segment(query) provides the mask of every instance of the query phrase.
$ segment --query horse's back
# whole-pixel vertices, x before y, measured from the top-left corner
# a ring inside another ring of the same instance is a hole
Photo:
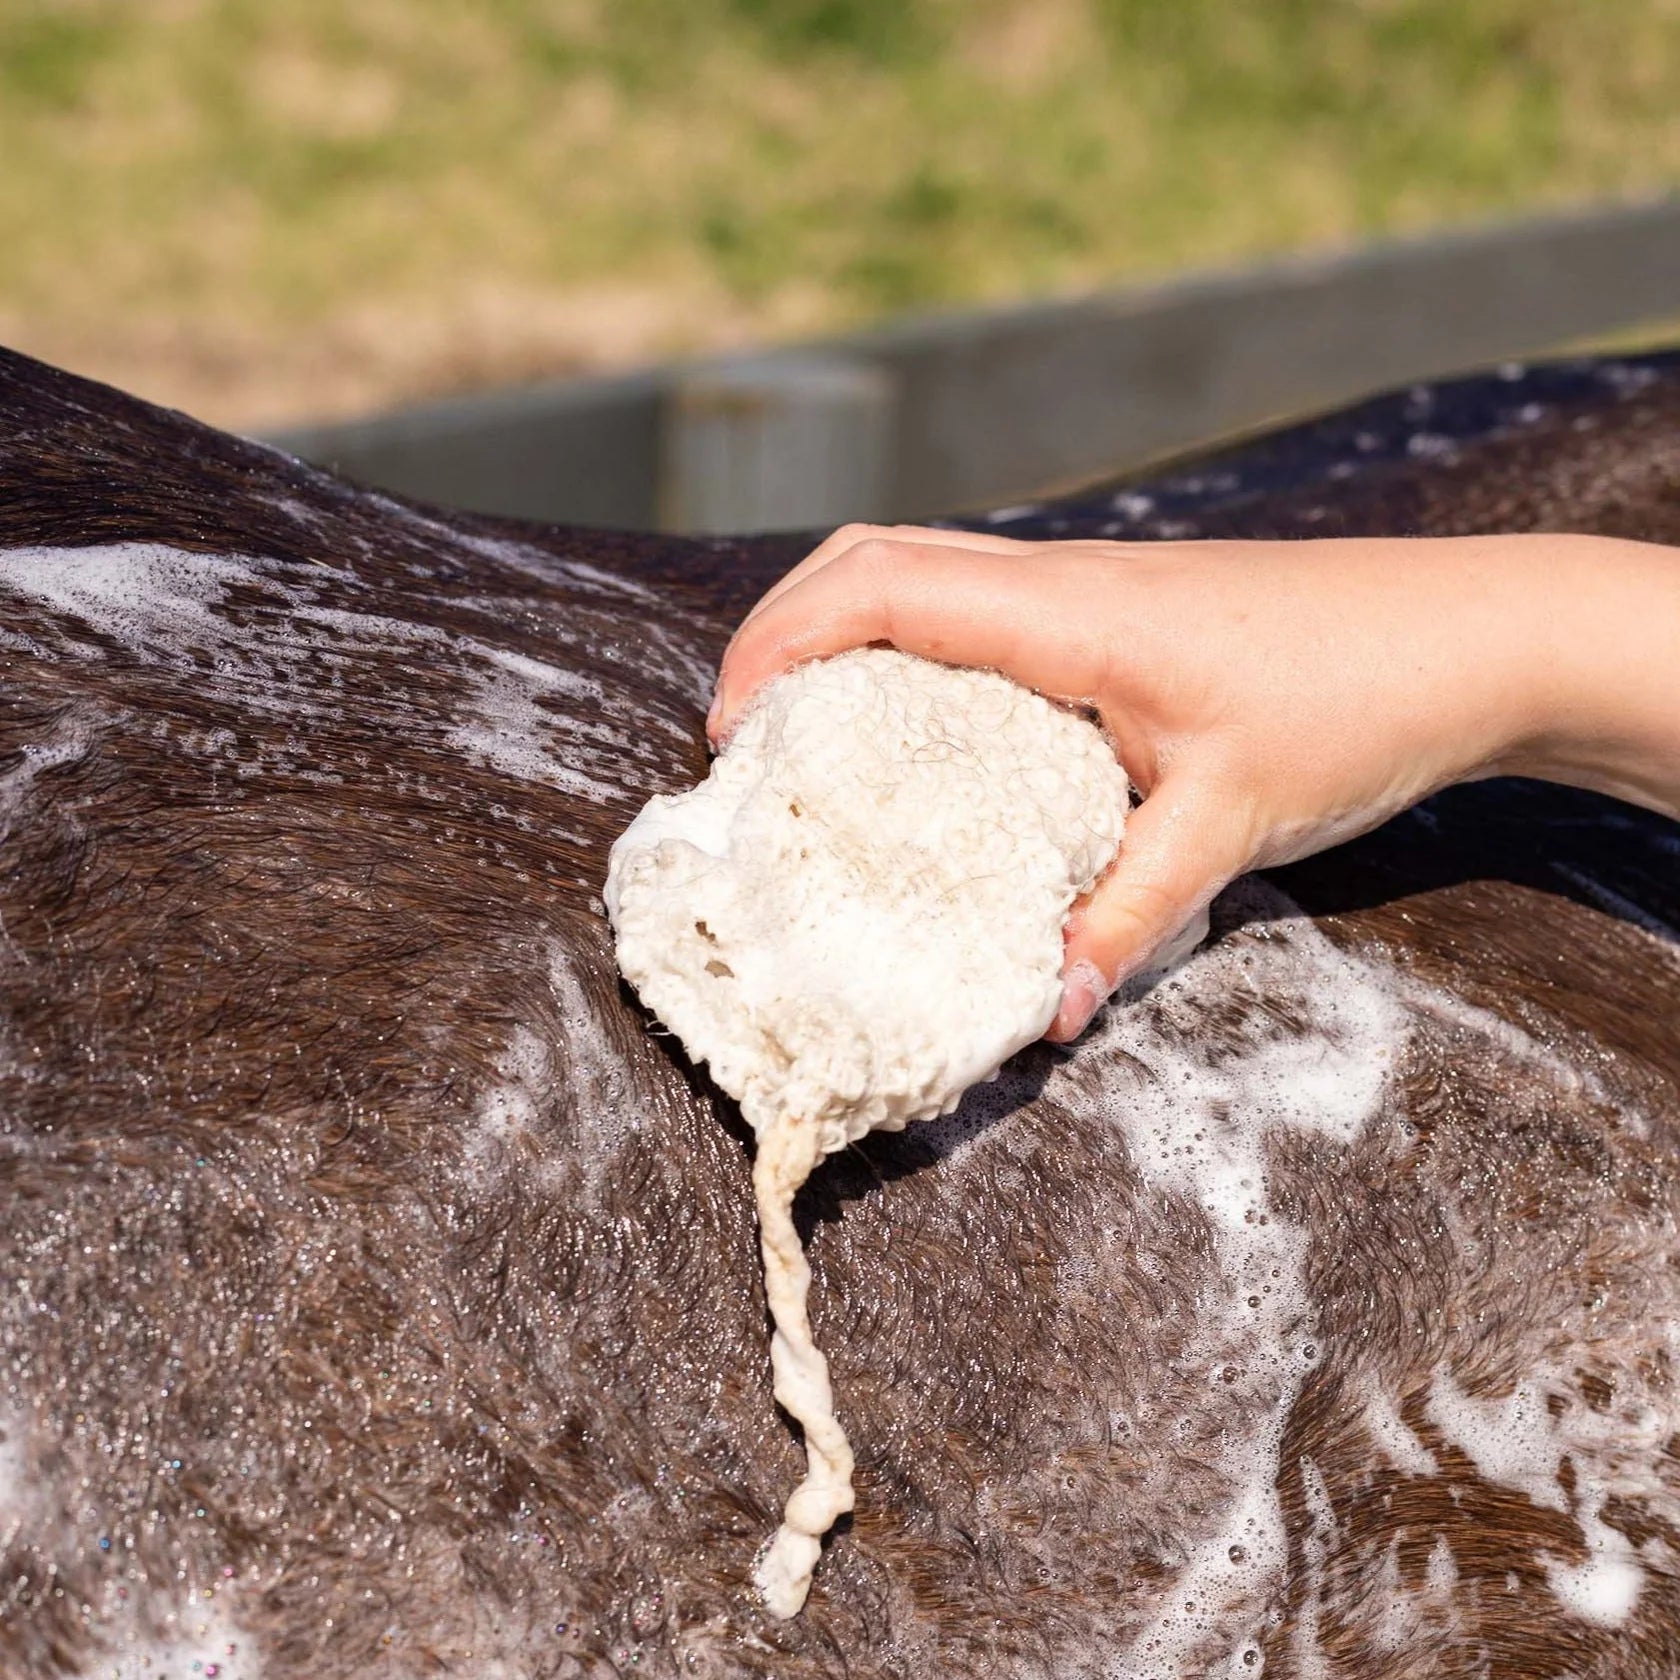
[[[708,675],[734,617],[796,550],[512,526],[398,503],[16,358],[0,364],[0,1261],[0,1672],[267,1674],[1310,1674],[1667,1675],[1680,1666],[1680,1252],[1675,1154],[1680,1117],[1680,830],[1607,800],[1519,783],[1457,789],[1363,841],[1226,895],[1211,946],[1147,995],[1117,1006],[1075,1051],[1031,1050],[952,1118],[831,1161],[806,1195],[815,1324],[859,1458],[857,1515],[833,1540],[802,1618],[769,1622],[747,1583],[801,1456],[772,1402],[743,1128],[620,990],[597,898],[607,844],[648,795],[698,778]],[[1660,359],[1548,369],[1408,394],[1014,518],[1007,530],[1125,537],[1554,527],[1680,538],[1680,372]]]

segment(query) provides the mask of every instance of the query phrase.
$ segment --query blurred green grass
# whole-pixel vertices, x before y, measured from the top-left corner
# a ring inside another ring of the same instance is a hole
[[[477,383],[855,324],[893,311],[1076,289],[1126,277],[1661,189],[1680,181],[1680,0],[604,0],[55,0],[0,1],[0,336],[236,422],[346,409]]]

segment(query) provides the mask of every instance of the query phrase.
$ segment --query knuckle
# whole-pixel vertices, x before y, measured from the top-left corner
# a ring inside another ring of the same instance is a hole
[[[848,558],[861,572],[870,577],[885,580],[903,571],[913,555],[913,550],[903,542],[878,531],[858,542],[849,552]]]
[[[839,549],[851,549],[885,535],[891,528],[862,521],[850,521],[838,528],[829,539],[830,544]]]

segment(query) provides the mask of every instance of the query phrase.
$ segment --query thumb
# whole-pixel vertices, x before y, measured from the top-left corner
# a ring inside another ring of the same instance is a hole
[[[1205,931],[1205,912],[1213,897],[1253,860],[1240,801],[1191,771],[1167,775],[1129,818],[1113,869],[1070,917],[1066,939],[1063,1001],[1047,1036],[1062,1043],[1077,1037],[1107,994],[1197,922]]]

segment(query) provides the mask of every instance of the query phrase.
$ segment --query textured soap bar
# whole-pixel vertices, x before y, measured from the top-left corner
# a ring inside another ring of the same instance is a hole
[[[745,716],[705,782],[687,794],[655,797],[613,848],[607,893],[622,968],[648,1006],[739,1102],[755,1131],[786,1111],[820,1127],[825,1153],[868,1131],[948,1111],[967,1088],[1046,1030],[1056,1011],[1065,913],[1112,860],[1127,809],[1127,782],[1106,739],[1093,724],[992,672],[947,667],[884,649],[867,649],[798,668],[770,685]]]

